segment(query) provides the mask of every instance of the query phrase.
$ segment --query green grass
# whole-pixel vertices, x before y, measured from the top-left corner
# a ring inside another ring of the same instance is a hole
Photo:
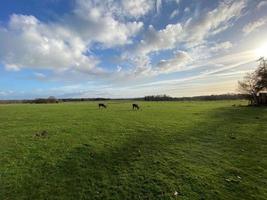
[[[108,110],[98,110],[96,102],[86,103],[69,103],[50,105],[0,105],[0,199],[29,199],[33,200],[46,199],[112,199],[116,200],[153,199],[263,199],[267,199],[267,108],[241,107],[233,107],[232,104],[246,104],[246,102],[232,101],[220,101],[216,102],[139,102],[142,107],[142,111],[132,111],[130,102],[109,102]],[[40,137],[35,134],[47,130],[48,136]]]

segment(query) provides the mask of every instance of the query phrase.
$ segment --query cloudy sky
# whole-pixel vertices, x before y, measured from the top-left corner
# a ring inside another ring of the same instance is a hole
[[[14,99],[44,97],[50,96],[65,97],[136,97],[155,94],[167,94],[173,96],[190,96],[236,92],[237,82],[246,73],[254,69],[258,58],[267,54],[267,0],[100,0],[2,0],[0,7],[0,99]]]

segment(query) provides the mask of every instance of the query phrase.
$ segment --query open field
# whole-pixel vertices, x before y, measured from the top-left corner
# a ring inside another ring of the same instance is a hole
[[[219,101],[217,102],[141,102],[142,111],[132,111],[130,102],[108,102],[108,110],[99,110],[96,102],[84,103],[71,103],[43,105],[0,105],[0,199],[106,199],[124,200],[145,199],[250,199],[267,200],[267,108],[239,107],[233,107],[232,104],[247,104],[241,101]],[[46,130],[44,135],[39,134]]]

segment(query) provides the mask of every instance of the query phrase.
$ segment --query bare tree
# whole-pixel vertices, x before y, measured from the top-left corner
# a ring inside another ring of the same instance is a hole
[[[257,79],[257,88],[259,91],[266,90],[267,88],[267,65],[266,58],[265,60],[263,56],[262,58],[259,59],[259,66],[257,70],[256,69]]]
[[[242,94],[246,94],[247,98],[250,100],[251,104],[257,104],[258,102],[257,94],[258,92],[256,86],[256,82],[257,82],[255,78],[255,73],[249,73],[244,77],[243,81],[240,81],[238,82],[239,86],[238,88],[239,90]]]
[[[267,89],[267,69],[266,60],[263,58],[261,58],[257,61],[259,61],[259,65],[257,69],[253,72],[252,73],[248,73],[244,78],[243,81],[239,81],[239,91],[244,94],[246,94],[252,105],[256,105],[259,103],[258,94],[260,91],[265,90]]]

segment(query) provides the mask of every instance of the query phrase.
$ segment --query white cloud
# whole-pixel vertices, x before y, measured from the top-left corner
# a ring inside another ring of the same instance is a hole
[[[206,61],[211,59],[218,55],[223,55],[231,49],[232,49],[233,45],[230,41],[227,41],[223,42],[207,42],[200,45],[194,46],[194,48],[190,48],[190,53],[191,57],[193,57],[195,61],[200,60],[206,60]]]
[[[151,72],[152,67],[149,56],[146,55],[130,56],[127,54],[122,56],[125,57],[122,59],[128,60],[126,61],[132,64],[131,68],[129,69],[124,70],[123,68],[118,72],[120,73],[115,74],[116,78],[118,78],[124,80],[129,80],[133,78],[137,78],[143,76],[150,76],[152,75]]]
[[[33,94],[27,94],[28,97],[46,97],[50,96],[65,97],[105,97],[109,98],[111,97],[115,98],[124,97],[141,97],[145,95],[163,94],[167,94],[175,96],[191,96],[209,94],[226,93],[235,90],[237,81],[236,80],[249,70],[251,70],[251,61],[253,61],[253,52],[243,52],[236,54],[231,54],[213,59],[209,62],[205,60],[198,64],[202,66],[209,66],[198,73],[194,73],[193,68],[189,75],[174,79],[156,80],[152,80],[148,79],[144,82],[139,82],[135,81],[132,85],[129,80],[123,82],[123,85],[109,84],[105,85],[94,82],[91,82],[80,84],[69,85],[61,87],[44,90],[33,91]],[[243,66],[249,63],[247,68]],[[213,62],[212,66],[210,62]]]
[[[11,64],[5,63],[5,66],[6,70],[11,71],[20,71],[20,67],[14,64]]]
[[[184,56],[181,57],[185,57],[184,62],[189,64],[185,70],[188,69],[193,70],[196,68],[200,68],[205,66],[205,69],[203,70],[199,73],[188,77],[184,77],[176,79],[172,79],[156,81],[143,84],[139,85],[139,87],[152,87],[150,86],[156,87],[165,85],[176,85],[182,83],[187,83],[193,80],[201,79],[209,77],[216,77],[217,81],[219,75],[227,73],[230,73],[230,70],[233,70],[246,65],[249,64],[249,70],[253,70],[250,65],[251,63],[255,63],[255,57],[253,51],[244,51],[246,52],[242,52],[234,54],[230,54],[223,56],[213,58],[208,61],[204,59],[192,64],[189,62],[191,61],[190,57]],[[243,69],[238,72],[248,72],[248,70]],[[174,60],[176,59],[171,59]]]
[[[148,30],[146,33],[144,38],[139,45],[136,50],[139,53],[143,54],[147,54],[151,52],[158,51],[175,48],[176,43],[180,40],[180,37],[179,37],[182,33],[182,28],[181,24],[177,23],[179,24],[171,24],[167,25],[165,29],[159,30],[160,31],[155,30],[153,26],[149,26]]]
[[[138,18],[145,15],[149,12],[154,8],[154,4],[153,0],[126,0],[128,1],[122,0],[122,5],[124,9],[125,13],[123,14],[127,15],[131,14],[130,15],[136,18]]]
[[[116,9],[112,7],[115,4],[105,5],[110,1],[105,1],[98,3],[92,0],[78,0],[77,5],[75,11],[76,16],[70,16],[65,20],[68,28],[73,30],[77,32],[85,41],[90,42],[100,42],[105,47],[112,47],[120,45],[124,45],[131,42],[131,37],[135,35],[140,31],[143,26],[143,23],[134,21],[128,22],[123,22],[115,19],[115,15],[118,14]]]
[[[134,58],[133,59],[133,63],[135,64],[134,73],[135,76],[144,75],[150,75],[151,65],[150,60],[148,56],[139,56]]]
[[[246,36],[247,35],[255,31],[259,28],[266,24],[267,20],[265,18],[261,18],[255,21],[250,23],[243,27],[243,32]]]
[[[44,74],[39,72],[35,72],[34,74],[37,79],[40,80],[44,80],[48,77]]]
[[[210,71],[203,71],[199,73],[175,79],[171,79],[156,81],[150,81],[146,83],[136,84],[133,86],[126,86],[119,89],[115,87],[111,87],[108,91],[112,91],[110,95],[120,95],[123,97],[124,95],[129,96],[135,95],[135,96],[141,96],[153,94],[167,94],[175,96],[190,96],[212,94],[222,93],[235,92],[237,82],[236,80],[249,71],[246,70],[236,71],[235,75],[229,72],[227,74],[226,70],[229,70],[239,68],[243,68],[248,61],[246,61],[233,65],[227,67],[212,69],[212,66]],[[186,90],[183,89],[186,88]]]
[[[157,13],[159,13],[161,9],[162,5],[162,0],[156,0],[156,9]]]
[[[96,0],[76,0],[77,2],[77,10],[78,12],[82,11],[85,14],[93,8],[97,8],[98,9],[103,13],[107,13],[117,17],[118,18],[136,18],[136,19],[144,16],[156,8],[156,0],[100,0],[102,1]]]
[[[93,1],[78,0],[77,4],[73,13],[65,15],[58,21],[46,23],[38,20],[36,17],[28,15],[20,15],[14,14],[11,16],[7,27],[0,27],[0,56],[1,62],[5,65],[6,69],[16,71],[22,68],[40,68],[51,69],[55,71],[61,71],[72,70],[89,73],[101,73],[102,69],[96,67],[100,61],[95,56],[91,55],[90,50],[91,46],[95,43],[99,43],[103,47],[112,47],[127,44],[131,42],[131,37],[135,36],[142,27],[144,23],[135,21],[127,22],[121,22],[116,19],[112,12],[109,12]]]
[[[188,7],[187,6],[184,10],[185,13],[190,13],[190,8]]]
[[[176,51],[173,57],[167,60],[161,60],[156,64],[153,66],[148,55],[144,55],[136,57],[128,58],[132,62],[134,67],[130,70],[122,72],[124,74],[121,74],[121,75],[130,79],[134,77],[149,77],[156,76],[160,74],[168,74],[174,72],[185,70],[188,70],[187,66],[194,60],[191,57],[187,52],[183,51]]]
[[[17,70],[24,67],[39,68],[47,68],[57,70],[63,70],[72,69],[89,71],[95,67],[98,62],[95,58],[89,56],[85,56],[84,53],[86,50],[86,44],[76,35],[70,31],[59,26],[43,24],[34,17],[33,16],[17,15],[12,15],[7,29],[0,28],[0,42],[1,46],[0,55],[1,60],[5,65],[7,69],[13,70]]]
[[[180,2],[180,0],[172,0],[175,1],[178,5]]]
[[[221,2],[217,8],[202,15],[195,18],[190,18],[186,23],[184,27],[186,31],[187,41],[190,42],[196,43],[200,42],[211,34],[215,32],[216,32],[217,35],[219,32],[218,30],[224,31],[225,30],[231,25],[231,20],[237,19],[242,15],[242,11],[246,6],[246,0],[241,0],[239,1],[235,1],[231,3],[227,4],[223,2]],[[221,28],[224,27],[223,29]]]
[[[204,43],[207,38],[227,29],[232,25],[232,21],[238,19],[242,15],[242,11],[246,4],[245,0],[235,1],[229,4],[223,3],[219,3],[219,6],[213,10],[196,17],[188,19],[185,23],[169,24],[165,28],[160,30],[156,30],[152,25],[150,25],[144,36],[144,37],[134,50],[130,53],[132,57],[148,57],[151,53],[158,52],[166,50],[172,50],[178,47],[184,47],[188,49],[193,49],[200,44]],[[143,65],[145,70],[150,72],[153,76],[156,69],[158,73],[165,73],[172,72],[180,70],[181,66],[176,64],[178,60],[174,58],[168,61],[163,61],[156,67],[151,67],[151,65]],[[228,42],[219,43],[205,48],[209,54],[219,52],[225,50],[230,49],[232,46],[231,42],[227,41]],[[140,69],[140,65],[135,65],[138,66]],[[151,63],[147,61],[146,63]]]
[[[263,7],[267,6],[267,1],[265,0],[263,0],[259,2],[257,6],[257,9],[261,9]]]
[[[3,91],[0,90],[0,96],[1,98],[10,96],[11,95],[15,92],[11,90]]]
[[[241,0],[242,1],[237,1],[230,4],[220,3],[217,8],[209,12],[205,13],[198,17],[189,19],[183,24],[180,23],[167,25],[165,29],[155,30],[153,26],[149,26],[148,30],[140,44],[137,48],[136,51],[142,54],[147,54],[152,52],[175,48],[178,44],[187,43],[188,44],[195,45],[200,43],[212,33],[220,29],[223,27],[227,27],[222,30],[226,30],[229,26],[226,26],[229,24],[230,20],[239,18],[243,9],[246,6],[245,1]]]
[[[186,65],[192,61],[192,59],[189,54],[183,51],[177,51],[173,59],[167,60],[162,60],[159,62],[154,70],[157,73],[169,73],[178,71],[186,67]]]
[[[219,52],[223,50],[227,50],[233,47],[233,44],[231,42],[227,41],[226,42],[218,43],[217,43],[209,49],[213,52]]]
[[[177,9],[173,11],[170,16],[170,19],[172,19],[178,15],[179,14],[179,10]]]
[[[0,58],[7,69],[16,71],[22,68],[41,68],[50,69],[61,73],[69,72],[70,75],[81,72],[86,72],[85,74],[109,76],[119,78],[157,75],[163,73],[170,73],[185,69],[192,59],[186,51],[187,46],[194,47],[204,42],[211,35],[216,34],[229,28],[233,20],[237,19],[242,15],[242,11],[246,4],[246,0],[234,1],[228,4],[220,2],[218,7],[208,12],[202,13],[198,16],[194,16],[185,21],[174,24],[169,24],[161,30],[157,30],[151,25],[145,30],[142,40],[131,46],[133,49],[125,53],[127,61],[130,67],[125,70],[119,62],[119,67],[112,72],[108,72],[98,67],[101,61],[91,52],[92,47],[96,44],[102,48],[120,48],[131,43],[143,28],[144,24],[139,21],[144,16],[154,9],[159,12],[163,2],[159,0],[135,0],[123,1],[105,0],[101,1],[93,0],[77,0],[75,8],[72,12],[61,17],[58,21],[52,22],[43,22],[32,16],[12,14],[8,27],[0,27]],[[152,64],[150,59],[151,53],[155,53],[166,50],[175,50],[179,48],[185,51],[177,51],[174,57],[169,60],[163,60],[157,64]],[[216,52],[231,48],[232,44],[228,42],[213,45],[208,52]],[[38,79],[47,79],[43,74],[34,74]],[[170,15],[174,16],[178,14],[178,9]]]

